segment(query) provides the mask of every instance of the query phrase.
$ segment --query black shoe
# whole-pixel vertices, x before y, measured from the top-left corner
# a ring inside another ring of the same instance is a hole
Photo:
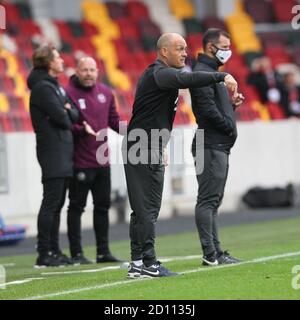
[[[203,260],[202,265],[205,266],[214,266],[218,265],[218,262],[216,252],[213,252],[213,253],[206,255],[203,256],[202,259]]]
[[[97,263],[114,262],[124,262],[124,260],[119,259],[115,257],[110,253],[102,255],[97,255],[96,260]]]
[[[53,253],[53,255],[61,264],[62,265],[72,265],[73,263],[72,259],[68,257],[68,256],[64,254],[60,251],[56,253]]]
[[[127,277],[128,279],[132,279],[139,278],[141,276],[141,272],[143,265],[139,266],[138,266],[133,262],[129,264],[128,269]]]
[[[234,264],[242,262],[242,260],[240,260],[231,256],[230,256],[229,252],[225,251],[219,251],[217,255],[218,264]]]
[[[143,278],[147,278],[166,277],[175,276],[179,274],[177,273],[175,273],[169,270],[163,266],[161,264],[159,261],[155,262],[155,263],[148,267],[144,266],[142,268],[140,277]]]
[[[35,268],[53,267],[58,267],[62,265],[58,259],[53,255],[51,254],[53,253],[49,253],[45,255],[39,255],[36,261]]]
[[[82,253],[78,253],[76,256],[72,257],[72,263],[76,265],[81,265],[92,264],[93,262],[85,257]]]

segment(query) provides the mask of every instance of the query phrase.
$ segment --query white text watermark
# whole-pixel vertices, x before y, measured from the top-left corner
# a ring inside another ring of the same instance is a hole
[[[4,267],[5,266],[0,265],[0,290],[2,289],[6,289],[6,271]]]
[[[138,128],[127,131],[127,122],[120,122],[119,127],[119,133],[125,138],[116,141],[115,149],[118,152],[109,153],[109,147],[107,142],[108,138],[108,131],[105,129],[100,130],[97,134],[96,140],[101,143],[97,150],[96,157],[97,161],[100,165],[104,165],[108,163],[112,165],[127,164],[146,164],[157,165],[162,164],[165,151],[167,155],[169,165],[182,165],[196,167],[197,174],[201,174],[204,166],[204,130],[191,128],[176,128],[171,131],[164,129],[156,129],[146,130]],[[193,157],[192,154],[192,139],[193,141]]]
[[[292,278],[292,280],[291,285],[293,289],[298,290],[300,289],[300,265],[297,265],[293,266],[292,270],[292,274],[296,275]]]
[[[292,20],[291,25],[292,23],[292,28],[295,30],[299,30],[300,28],[300,5],[294,5],[292,9],[292,13],[295,14],[295,15]]]
[[[6,10],[4,6],[0,5],[0,29],[4,29],[2,30],[6,29]]]

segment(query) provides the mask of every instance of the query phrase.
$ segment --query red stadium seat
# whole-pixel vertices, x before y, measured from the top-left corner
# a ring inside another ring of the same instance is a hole
[[[280,105],[270,102],[268,102],[267,105],[267,107],[271,116],[272,119],[274,120],[278,120],[285,119],[286,117],[284,111]]]
[[[211,16],[207,16],[202,20],[202,24],[204,28],[204,30],[206,30],[210,28],[219,28],[228,31],[227,28],[226,23],[225,25],[224,21],[217,17]]]
[[[260,33],[258,34],[260,39],[262,42],[264,47],[268,47],[269,48],[278,46],[282,46],[284,47],[287,43],[288,40],[286,35],[276,32],[263,32],[265,33]]]
[[[294,64],[295,62],[298,66],[299,68],[300,66],[300,47],[296,47],[295,49],[294,47],[293,54],[293,58]]]
[[[273,7],[276,18],[277,18],[278,22],[285,22],[290,23],[292,20],[294,15],[292,13],[292,9],[295,5],[299,4],[294,0],[272,0]]]
[[[9,103],[10,109],[11,112],[18,111],[25,111],[25,109],[24,100],[20,97],[12,94],[8,94],[7,97]]]
[[[111,2],[107,2],[106,4],[109,14],[112,19],[117,19],[121,18],[128,17],[128,13],[127,9],[124,4],[120,3],[121,2],[109,1]]]
[[[280,64],[283,63],[289,63],[291,62],[291,58],[289,54],[284,47],[280,46],[271,46],[273,47],[269,47],[265,48],[265,54],[271,59],[273,67],[275,67]]]
[[[115,20],[119,27],[122,35],[125,39],[132,39],[139,40],[140,38],[140,34],[138,26],[135,19],[127,17],[123,17]]]
[[[95,26],[91,25],[91,24],[84,20],[81,23],[82,26],[84,30],[87,37],[90,37],[94,35],[98,34],[98,31]]]
[[[128,1],[125,5],[126,8],[129,15],[134,18],[138,17],[141,18],[148,18],[149,16],[148,10],[146,6],[142,3],[138,1]]]
[[[274,15],[273,8],[270,2],[265,0],[244,0],[244,5],[246,10],[256,23],[272,23],[274,20]]]
[[[69,26],[66,22],[58,20],[55,20],[53,21],[57,28],[58,28],[60,35],[62,39],[68,42],[71,39],[73,39],[73,36],[71,30]]]
[[[12,132],[13,130],[12,126],[7,113],[0,113],[0,132]]]

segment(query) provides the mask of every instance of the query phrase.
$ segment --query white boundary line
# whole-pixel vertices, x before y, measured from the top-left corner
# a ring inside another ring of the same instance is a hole
[[[89,273],[100,272],[108,270],[112,270],[127,269],[127,267],[123,267],[119,265],[117,266],[110,266],[99,268],[94,269],[78,270],[67,271],[49,272],[44,272],[40,274],[42,275],[61,275],[72,274]],[[181,256],[177,256],[158,259],[162,262],[167,262],[185,260],[190,260],[199,259],[203,256],[197,255],[192,255],[190,256],[184,256],[186,257]]]
[[[137,281],[141,281],[157,279],[158,278],[152,278],[148,279],[126,280],[115,282],[89,287],[75,289],[69,290],[53,293],[43,295],[33,296],[22,299],[23,300],[36,300],[50,298],[76,293],[106,288],[122,285],[134,283]],[[277,255],[258,258],[237,264],[224,265],[213,267],[198,268],[196,269],[183,271],[181,274],[186,274],[198,272],[203,272],[207,271],[216,270],[227,267],[233,267],[243,265],[243,264],[258,263],[274,260],[278,259],[291,257],[300,255],[300,251],[294,252]]]
[[[293,253],[288,253],[284,254],[271,256],[253,259],[254,260],[244,261],[237,264],[229,264],[221,265],[214,267],[199,268],[185,271],[182,272],[182,274],[186,274],[198,272],[209,271],[217,269],[220,269],[232,267],[242,265],[254,263],[258,263],[265,262],[278,259],[291,257],[300,255],[300,252],[291,252]]]
[[[0,262],[0,266],[1,265],[4,267],[12,267],[16,266],[16,263],[11,263],[1,264]]]
[[[119,264],[118,266],[111,266],[94,269],[78,270],[67,271],[49,272],[44,272],[40,274],[42,275],[61,275],[76,274],[85,273],[89,273],[100,272],[108,270],[113,270],[120,269],[120,268]]]
[[[5,286],[12,285],[17,285],[26,283],[31,282],[36,280],[40,280],[45,279],[44,277],[40,277],[38,278],[28,278],[21,280],[14,281],[6,283],[5,282]]]

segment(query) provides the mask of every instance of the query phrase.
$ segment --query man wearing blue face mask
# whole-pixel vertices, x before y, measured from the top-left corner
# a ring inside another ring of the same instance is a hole
[[[224,83],[217,83],[204,87],[190,89],[191,94],[193,111],[198,125],[198,129],[204,130],[204,163],[199,163],[203,158],[203,154],[201,150],[203,143],[197,139],[197,133],[193,139],[192,152],[194,157],[198,184],[198,191],[197,202],[195,212],[195,218],[203,253],[203,265],[212,266],[220,264],[229,264],[241,262],[241,261],[229,255],[228,251],[222,251],[217,229],[217,219],[218,209],[221,203],[223,196],[228,173],[228,162],[230,151],[234,144],[237,136],[236,122],[234,112],[236,107],[242,104],[244,99],[243,95],[235,91],[231,98]],[[193,71],[197,71],[216,72],[220,66],[224,65],[229,59],[232,53],[230,49],[230,35],[225,31],[218,29],[208,29],[203,37],[203,54],[199,54],[196,65]]]

